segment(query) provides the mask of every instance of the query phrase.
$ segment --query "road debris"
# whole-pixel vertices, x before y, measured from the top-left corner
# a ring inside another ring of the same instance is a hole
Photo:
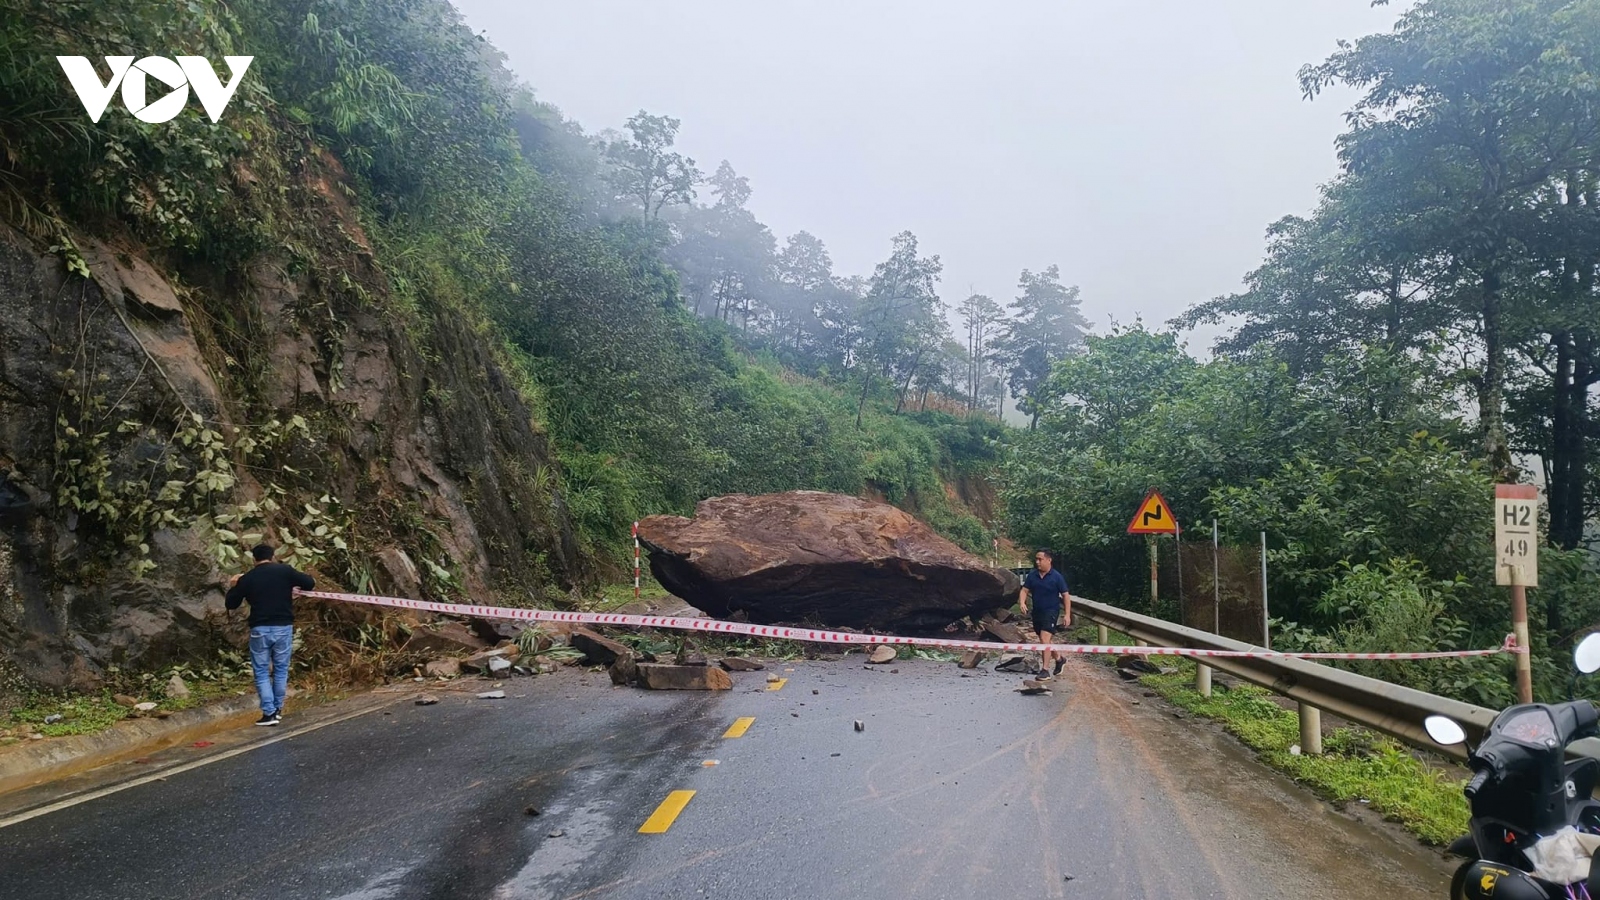
[[[1002,656],[994,667],[996,671],[1021,671],[1025,670],[1027,660],[1024,655],[1015,653],[1009,653]]]
[[[721,667],[728,671],[758,671],[764,669],[764,664],[753,660],[741,657],[725,657],[720,660]]]
[[[1041,681],[1032,678],[1023,680],[1022,686],[1015,689],[1018,692],[1029,695],[1051,694],[1050,689]]]
[[[525,806],[524,813],[529,816],[534,817],[540,815],[541,811],[537,806],[531,805]]]
[[[719,668],[704,666],[681,666],[648,663],[636,665],[639,683],[644,687],[655,690],[731,690],[732,680],[728,673]]]
[[[1015,626],[1001,622],[991,616],[986,616],[980,620],[979,625],[986,632],[1002,642],[1011,644],[1028,643],[1021,631]]]
[[[859,732],[864,732],[865,726],[863,720],[855,720],[853,724],[854,731]]]
[[[620,657],[635,657],[634,653],[625,645],[600,635],[586,628],[574,627],[569,637],[569,645],[585,654],[585,664],[590,665],[610,666]]]
[[[984,655],[982,651],[974,650],[970,650],[965,652],[959,662],[959,667],[963,669],[973,669],[977,667]]]
[[[415,700],[415,705],[423,706],[436,704],[440,701],[438,697],[431,695],[422,695]]]
[[[486,699],[490,700],[497,699],[505,699],[507,695],[504,690],[495,690],[480,693],[477,695],[478,699]]]
[[[876,664],[881,664],[891,662],[896,659],[897,655],[896,647],[887,645],[880,645],[873,650],[869,658],[869,662]]]
[[[430,661],[423,667],[424,674],[430,677],[447,678],[460,676],[461,670],[461,661],[453,658],[443,658]]]
[[[166,685],[166,696],[175,699],[186,698],[190,696],[191,692],[187,685],[181,676],[174,674]]]

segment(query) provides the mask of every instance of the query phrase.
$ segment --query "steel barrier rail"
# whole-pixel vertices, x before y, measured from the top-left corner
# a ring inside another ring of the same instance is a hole
[[[1427,736],[1422,723],[1429,714],[1447,715],[1461,724],[1475,745],[1498,711],[1389,683],[1307,660],[1286,657],[1270,658],[1213,657],[1196,661],[1305,704],[1394,737],[1419,748],[1465,760],[1465,746],[1441,747]],[[1241,651],[1265,651],[1256,646],[1073,596],[1072,607],[1089,619],[1154,646]],[[1571,749],[1584,756],[1600,756],[1600,741],[1592,739],[1575,743]]]

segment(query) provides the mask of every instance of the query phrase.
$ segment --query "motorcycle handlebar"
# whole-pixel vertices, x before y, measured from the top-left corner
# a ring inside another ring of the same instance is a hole
[[[1491,773],[1485,769],[1476,773],[1469,782],[1464,790],[1464,795],[1471,800],[1478,792],[1487,782]]]

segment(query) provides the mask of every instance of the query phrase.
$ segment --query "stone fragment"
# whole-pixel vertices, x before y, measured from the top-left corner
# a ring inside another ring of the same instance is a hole
[[[756,661],[741,657],[725,657],[720,660],[721,667],[729,671],[758,671],[764,669],[764,664]]]
[[[679,666],[663,664],[636,664],[640,684],[647,688],[657,690],[728,690],[732,688],[732,680],[728,673],[719,668],[707,666]]]
[[[507,695],[504,690],[495,690],[477,694],[478,699],[494,700],[495,699],[505,699]]]
[[[619,656],[634,656],[633,652],[623,644],[600,635],[585,628],[573,628],[569,638],[570,645],[585,654],[585,664],[607,666],[615,662]]]
[[[432,660],[425,664],[424,669],[425,674],[430,677],[455,677],[461,674],[461,660],[445,658]]]
[[[972,669],[976,668],[982,659],[983,655],[982,651],[971,650],[964,653],[959,663],[959,667],[963,669]]]
[[[894,661],[898,655],[895,647],[887,645],[879,645],[872,652],[869,658],[869,662],[876,664],[883,664]]]
[[[423,706],[436,704],[440,701],[437,697],[430,695],[422,695],[415,700],[415,705]]]
[[[991,617],[986,617],[979,621],[980,628],[1001,642],[1014,644],[1027,643],[1026,638],[1016,626],[999,621]]]
[[[191,692],[184,680],[179,675],[174,674],[169,681],[166,687],[166,696],[173,699],[186,698],[190,696]]]

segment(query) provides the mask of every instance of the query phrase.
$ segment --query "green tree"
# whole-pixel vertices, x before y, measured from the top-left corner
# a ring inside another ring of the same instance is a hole
[[[1007,383],[1021,410],[1030,416],[1030,429],[1037,426],[1040,412],[1035,395],[1057,361],[1069,355],[1081,346],[1089,326],[1081,314],[1078,287],[1061,285],[1058,266],[1052,265],[1036,274],[1024,269],[1019,280],[1020,295],[1012,302],[1013,315],[994,347],[1005,363]]]
[[[676,118],[652,115],[642,110],[624,123],[630,137],[610,141],[605,144],[605,156],[611,167],[610,180],[620,195],[635,201],[644,219],[652,221],[659,217],[664,206],[690,203],[694,197],[696,187],[703,178],[693,159],[672,150],[681,122]]]

